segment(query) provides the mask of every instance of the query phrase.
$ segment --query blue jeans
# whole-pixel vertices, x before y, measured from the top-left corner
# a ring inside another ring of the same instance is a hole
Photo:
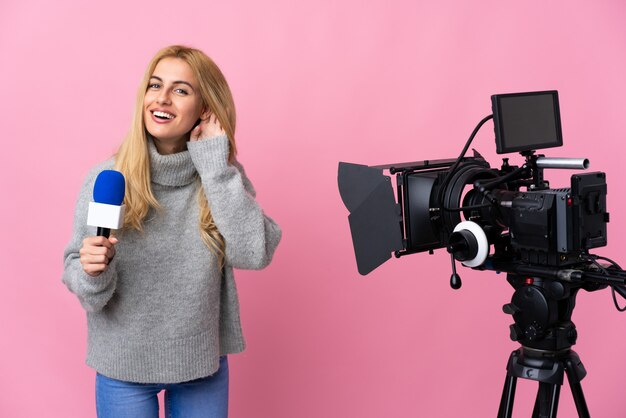
[[[96,405],[98,418],[157,418],[159,409],[157,395],[160,391],[164,389],[165,418],[226,418],[228,414],[228,367],[227,356],[222,356],[219,369],[214,375],[192,381],[174,384],[146,384],[127,382],[109,378],[100,374],[96,374]]]

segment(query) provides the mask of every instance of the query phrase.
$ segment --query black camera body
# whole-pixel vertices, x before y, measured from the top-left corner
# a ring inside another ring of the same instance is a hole
[[[450,175],[448,170],[428,170],[428,165],[400,173],[398,194],[403,197],[402,219],[401,224],[406,236],[404,249],[399,250],[398,255],[426,251],[448,247],[455,226],[461,222],[461,216],[481,226],[492,245],[497,243],[495,256],[513,258],[532,264],[555,266],[565,266],[578,262],[581,253],[607,244],[606,227],[609,217],[606,208],[606,198],[607,188],[604,173],[577,174],[571,177],[571,188],[565,188],[521,191],[513,182],[505,183],[490,193],[499,204],[492,206],[476,188],[462,195],[465,186],[487,179],[496,179],[503,176],[513,168],[507,165],[500,170],[494,170],[479,156],[465,161],[457,167],[456,173]],[[483,206],[478,208],[458,211],[432,209],[438,207],[438,197],[440,193],[444,195],[443,205],[448,208],[460,201],[456,208]],[[443,191],[441,186],[448,175],[453,179]]]
[[[527,263],[541,265],[562,266],[578,262],[582,253],[590,249],[607,245],[606,224],[610,220],[606,208],[606,198],[607,188],[604,173],[591,173],[571,176],[571,188],[540,191],[517,192],[513,199],[509,217],[509,231],[511,248],[520,254],[521,260]]]

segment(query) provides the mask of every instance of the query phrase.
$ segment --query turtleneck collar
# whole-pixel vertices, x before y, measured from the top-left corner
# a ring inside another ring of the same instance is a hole
[[[151,181],[157,184],[167,186],[184,186],[189,184],[195,180],[197,173],[188,150],[172,154],[166,155],[159,154],[153,140],[149,137],[148,146],[150,159]]]

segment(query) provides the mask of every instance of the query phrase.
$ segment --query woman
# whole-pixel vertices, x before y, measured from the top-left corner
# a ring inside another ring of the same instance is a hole
[[[159,51],[149,65],[139,90],[133,123],[129,133],[115,157],[91,170],[80,192],[75,216],[73,236],[65,252],[64,284],[76,295],[87,312],[89,337],[87,363],[96,370],[96,403],[99,417],[158,417],[157,393],[164,389],[166,416],[199,417],[226,417],[228,401],[228,377],[227,354],[241,352],[244,348],[233,268],[260,269],[268,265],[282,234],[277,224],[264,214],[254,199],[255,193],[241,166],[235,159],[235,109],[229,87],[217,66],[202,51],[180,46],[172,46]],[[86,227],[87,210],[96,175],[104,169],[117,169],[126,177],[125,215],[123,228],[110,238],[96,237],[94,228]]]

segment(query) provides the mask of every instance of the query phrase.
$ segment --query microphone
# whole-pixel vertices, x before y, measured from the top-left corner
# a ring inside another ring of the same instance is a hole
[[[93,193],[93,201],[89,203],[87,225],[97,227],[97,236],[109,237],[111,229],[119,229],[123,224],[125,205],[122,204],[125,193],[125,181],[124,176],[120,172],[113,170],[105,170],[99,173],[95,181]]]

